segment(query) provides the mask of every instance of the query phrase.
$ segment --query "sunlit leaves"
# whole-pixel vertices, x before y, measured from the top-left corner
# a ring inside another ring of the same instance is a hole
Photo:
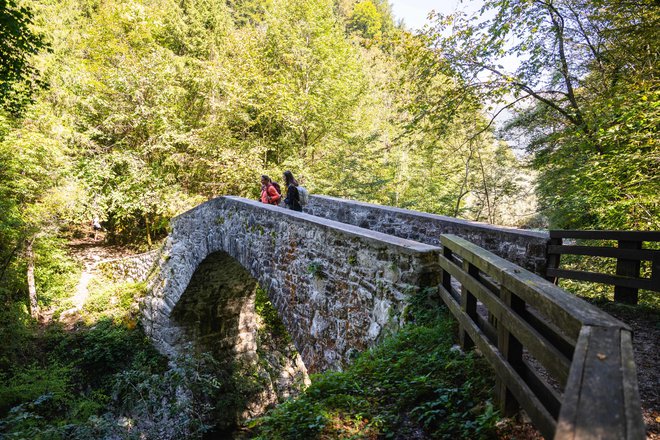
[[[43,35],[36,32],[32,26],[33,18],[33,13],[31,9],[21,5],[14,0],[3,0],[0,4],[0,105],[3,111],[7,110],[16,115],[29,103],[36,88],[40,83],[38,73],[34,66],[32,57],[46,46]]]
[[[652,0],[635,3],[616,1],[606,3],[595,0],[559,0],[548,2],[513,0],[489,0],[484,3],[480,17],[468,18],[459,14],[439,19],[429,35],[437,44],[439,49],[469,86],[470,91],[483,99],[518,107],[516,118],[509,124],[510,134],[524,139],[539,172],[539,191],[545,212],[555,226],[561,227],[658,229],[660,187],[656,141],[659,116],[657,111],[658,59],[657,46],[660,10]],[[518,64],[506,66],[506,57],[517,57]]]

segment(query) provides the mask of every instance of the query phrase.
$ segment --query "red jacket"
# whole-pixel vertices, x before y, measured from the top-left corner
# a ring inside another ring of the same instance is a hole
[[[280,195],[272,184],[267,184],[269,185],[262,186],[261,198],[261,202],[269,204],[277,205],[281,199]]]

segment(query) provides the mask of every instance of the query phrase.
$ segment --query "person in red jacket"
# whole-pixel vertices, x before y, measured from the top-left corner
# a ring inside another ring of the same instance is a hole
[[[281,196],[275,187],[272,183],[271,179],[265,175],[261,175],[261,182],[262,186],[261,191],[261,202],[274,205],[278,205],[281,198]]]

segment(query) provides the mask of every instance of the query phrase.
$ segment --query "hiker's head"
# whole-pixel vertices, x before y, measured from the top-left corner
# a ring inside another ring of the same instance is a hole
[[[271,179],[266,175],[262,175],[261,178],[261,183],[262,185],[266,185],[271,182]]]
[[[297,181],[296,180],[291,172],[291,171],[288,170],[283,173],[283,177],[287,186],[292,185],[297,185]]]

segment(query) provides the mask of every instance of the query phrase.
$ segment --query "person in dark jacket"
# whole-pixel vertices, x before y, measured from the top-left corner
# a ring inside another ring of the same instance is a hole
[[[291,171],[286,170],[283,175],[285,183],[286,189],[286,197],[284,201],[287,208],[297,211],[302,212],[302,207],[300,203],[300,199],[298,189],[297,190],[298,183],[291,172]]]

